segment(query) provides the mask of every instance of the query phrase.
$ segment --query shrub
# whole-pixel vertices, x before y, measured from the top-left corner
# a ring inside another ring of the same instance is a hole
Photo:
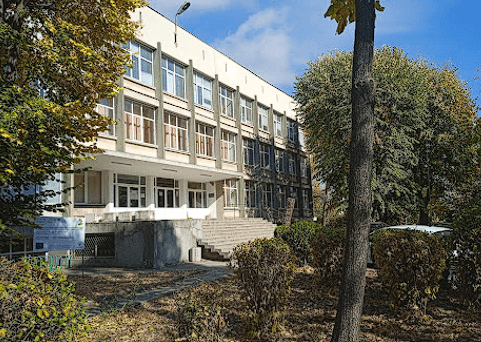
[[[320,224],[313,222],[298,222],[288,226],[278,226],[275,231],[275,237],[282,239],[289,244],[298,261],[302,264],[311,263],[312,261],[312,242],[314,239],[317,231],[321,228]]]
[[[335,286],[339,284],[341,278],[343,259],[344,247],[344,243],[346,235],[346,228],[324,227],[318,231],[312,244],[313,254],[313,266],[315,270],[317,280],[320,285],[329,286]]]
[[[264,238],[241,244],[234,249],[231,262],[235,269],[235,273],[246,295],[246,301],[250,312],[246,318],[249,333],[253,335],[269,335],[277,331],[281,323],[282,310],[288,299],[290,292],[290,286],[295,270],[295,258],[288,244],[276,238],[270,239]]]
[[[455,285],[458,292],[464,300],[473,305],[481,305],[481,211],[478,205],[468,208],[463,208],[458,214],[456,219],[453,224],[454,228],[452,236],[453,240],[455,275]]]
[[[390,295],[390,304],[392,308],[424,313],[429,299],[433,299],[439,288],[439,281],[445,265],[446,255],[441,238],[423,232],[412,230],[379,230],[373,235],[374,247],[374,254],[381,282],[388,288]]]
[[[213,284],[205,284],[190,288],[185,292],[177,294],[175,300],[175,315],[177,326],[177,333],[181,336],[192,342],[201,342],[206,341],[213,342],[217,342],[221,341],[225,331],[225,322],[222,315],[221,296],[222,290],[217,287]]]
[[[45,265],[32,265],[24,261],[14,263],[0,258],[0,341],[78,341],[79,337],[85,336],[87,327],[83,324],[86,315],[80,302],[74,295],[74,285],[68,282],[66,276],[60,271],[49,271]]]

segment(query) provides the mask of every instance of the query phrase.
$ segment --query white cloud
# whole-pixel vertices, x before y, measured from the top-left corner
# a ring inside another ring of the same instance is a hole
[[[280,86],[288,83],[292,83],[294,79],[294,73],[290,64],[292,48],[291,39],[286,24],[288,21],[288,8],[282,8],[280,9],[267,9],[250,16],[235,32],[220,40],[214,41],[212,45],[239,63],[265,79],[276,86]]]

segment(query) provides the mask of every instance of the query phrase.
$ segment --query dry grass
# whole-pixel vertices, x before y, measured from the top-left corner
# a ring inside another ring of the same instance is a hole
[[[375,272],[368,272],[364,312],[362,319],[360,341],[372,341],[395,342],[405,341],[428,342],[464,342],[481,341],[481,313],[468,309],[447,293],[441,291],[437,299],[431,303],[426,316],[422,318],[402,317],[393,313],[387,303],[387,296],[378,281]],[[291,298],[285,316],[284,328],[277,336],[277,341],[329,341],[334,324],[337,302],[337,290],[319,288],[315,283],[311,268],[306,267],[298,270],[292,286]],[[90,318],[88,323],[92,326],[89,338],[91,342],[102,341],[172,341],[172,332],[175,328],[173,295],[149,301],[141,305],[121,310],[106,311],[95,317]],[[112,295],[116,290],[128,294],[131,288],[150,289],[180,281],[189,275],[169,272],[157,274],[123,276],[117,279],[98,276],[87,281],[78,281],[78,294],[87,294],[92,299],[104,295]],[[228,327],[224,341],[246,341],[243,317],[246,312],[241,290],[231,278],[215,284],[223,290],[222,305],[224,309],[223,313]]]

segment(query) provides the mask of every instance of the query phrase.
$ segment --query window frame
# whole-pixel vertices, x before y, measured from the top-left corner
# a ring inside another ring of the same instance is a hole
[[[74,205],[98,205],[102,204],[102,175],[101,171],[93,170],[86,170],[79,173],[74,173]],[[91,193],[90,185],[91,177],[89,176],[94,174],[98,176],[99,185],[98,186],[98,201],[92,201],[90,191]],[[77,201],[77,197],[78,191],[82,191],[82,195],[83,201]],[[80,177],[82,178],[81,182],[77,182]]]
[[[272,184],[268,183],[263,183],[262,186],[262,203],[264,208],[273,208],[273,188]]]
[[[161,59],[162,87],[163,92],[175,96],[185,99],[186,97],[186,67],[183,65],[168,57],[163,55]],[[183,71],[182,73],[178,72],[178,69]],[[178,85],[178,81],[183,81]],[[172,64],[172,70],[170,67]]]
[[[189,120],[176,114],[165,111],[164,114],[164,144],[166,149],[183,152],[189,152],[189,143],[188,134],[189,124]],[[185,122],[185,128],[179,125],[180,122]],[[184,146],[185,144],[185,149],[182,149],[182,142]],[[174,122],[172,122],[172,118],[175,118]]]
[[[269,131],[269,108],[263,106],[259,104],[258,105],[258,110],[259,126],[259,130],[261,130],[267,132]]]
[[[155,115],[156,109],[152,106],[133,100],[129,98],[124,98],[124,112],[125,134],[125,140],[128,141],[141,142],[146,144],[155,145],[155,134],[156,136],[155,127]],[[148,107],[152,112],[152,117],[145,116],[145,111]],[[148,134],[150,137],[149,141],[146,141],[146,133],[147,129],[150,133]],[[140,113],[135,113],[135,106],[140,107]],[[128,107],[127,103],[131,103],[131,110],[132,111],[128,112],[127,107]],[[145,126],[146,122],[150,123],[150,126]],[[131,118],[129,123],[128,117]],[[140,137],[137,136],[140,134]]]
[[[236,161],[236,134],[226,130],[222,130],[221,133],[221,159],[224,161],[235,163]]]
[[[220,114],[222,115],[233,119],[234,117],[234,91],[222,85],[219,85],[219,106]]]
[[[188,182],[187,189],[188,187],[188,199],[189,203],[188,204],[189,208],[198,209],[207,208],[207,192],[206,185],[205,183],[195,182]],[[200,202],[198,202],[198,198],[200,195],[201,202],[200,206],[196,205]],[[200,185],[199,187],[197,186]]]
[[[281,137],[282,135],[282,124],[283,118],[282,120],[283,115],[279,113],[274,112],[274,132],[275,136]]]
[[[261,168],[266,169],[270,169],[271,165],[270,150],[271,146],[268,144],[259,144],[259,148],[260,162]]]
[[[123,48],[129,52],[132,63],[132,67],[126,67],[126,71],[125,75],[129,77],[151,86],[154,86],[153,67],[153,58],[154,50],[141,43],[134,41],[130,41],[124,45],[123,43]],[[150,66],[150,71],[148,70],[143,70],[145,66],[149,70],[148,66]],[[150,59],[147,57],[150,53]]]
[[[290,142],[292,142],[296,143],[298,140],[298,130],[297,123],[294,121],[289,119],[287,122],[287,137]]]
[[[179,182],[178,180],[160,177],[154,177],[154,185],[155,207],[158,208],[180,208],[180,193]],[[164,206],[159,206],[159,190],[164,192]],[[172,206],[169,206],[169,193],[173,194],[172,195]],[[165,184],[161,184],[160,180],[164,181],[164,183],[168,183],[166,181],[172,182],[172,186],[167,185]]]
[[[255,141],[251,139],[245,138],[242,139],[243,144],[242,148],[243,154],[243,159],[244,165],[253,166],[255,165]]]
[[[202,74],[194,71],[193,83],[194,91],[194,103],[203,107],[210,109],[212,109],[213,104],[212,103],[212,79],[208,78]],[[201,98],[199,99],[199,90],[201,95],[200,96]],[[209,101],[206,101],[207,96]]]
[[[100,115],[106,116],[107,117],[115,121],[115,99],[113,98],[108,99],[106,98],[100,98],[98,103],[96,105],[95,111]],[[108,126],[108,130],[98,133],[101,135],[111,136],[115,136],[115,125],[113,124],[109,124]],[[110,101],[107,104],[106,101]]]
[[[114,174],[114,207],[119,208],[147,208],[147,195],[146,178],[145,176],[141,176],[125,174]],[[127,188],[127,206],[120,206],[120,188]],[[136,200],[131,198],[133,188],[138,188],[138,199],[137,197],[138,205],[136,206],[132,206],[132,200]],[[119,182],[119,176],[124,176],[131,177],[131,179],[137,178],[136,183],[128,182]]]
[[[244,183],[244,204],[246,208],[251,209],[256,208],[256,191],[255,182],[250,180],[246,180]]]
[[[240,97],[240,102],[241,122],[243,123],[252,126],[253,124],[253,105],[254,105],[253,101],[248,99],[247,97],[241,96]]]
[[[214,144],[215,128],[200,122],[196,122],[196,140],[195,144],[196,150],[196,155],[205,157],[209,157],[214,158]],[[208,134],[209,129],[211,132],[211,134]]]
[[[238,199],[238,181],[235,179],[227,179],[229,180],[224,180],[223,186],[224,196],[224,208],[238,208],[239,204]],[[234,201],[231,201],[232,198],[234,198]]]

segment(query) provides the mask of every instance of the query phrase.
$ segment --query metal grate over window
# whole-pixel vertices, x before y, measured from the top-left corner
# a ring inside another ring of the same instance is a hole
[[[82,259],[82,253],[85,258],[115,258],[115,237],[114,233],[106,233],[102,234],[85,234],[85,246],[84,250],[72,250],[72,258],[78,259]]]

